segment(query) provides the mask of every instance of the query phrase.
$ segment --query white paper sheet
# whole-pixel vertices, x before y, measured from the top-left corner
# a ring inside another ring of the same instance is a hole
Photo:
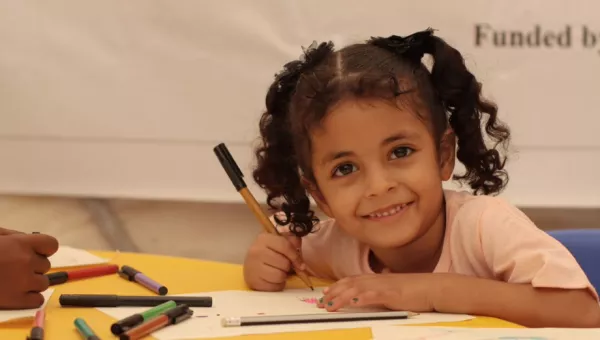
[[[11,321],[15,321],[19,319],[33,318],[38,310],[45,308],[46,305],[52,294],[54,290],[52,289],[48,289],[42,293],[45,299],[44,304],[39,308],[34,309],[14,310],[0,310],[0,323]]]
[[[84,250],[79,249],[66,246],[60,246],[57,252],[49,258],[52,268],[62,268],[80,266],[99,264],[107,263],[108,260],[97,256],[90,253]]]
[[[328,323],[252,326],[225,328],[221,326],[221,318],[226,317],[266,315],[306,314],[329,313],[325,310],[317,308],[314,303],[302,301],[305,299],[314,299],[323,296],[320,290],[312,291],[304,289],[295,289],[276,293],[245,291],[223,291],[186,294],[181,296],[213,296],[213,308],[193,308],[194,316],[189,320],[177,325],[168,327],[153,334],[158,340],[164,340],[237,336],[248,334],[263,334],[287,332],[296,332],[335,329],[360,328],[375,325],[395,325],[444,322],[456,322],[474,318],[467,315],[432,314],[423,314],[407,320],[396,320]],[[123,308],[99,308],[99,310],[116,319],[122,319],[132,314],[146,310],[148,308],[137,308],[125,307]]]
[[[557,329],[559,328],[531,329],[487,328],[483,329],[477,328],[457,328],[435,327],[408,327],[386,326],[376,326],[372,328],[372,340],[482,340],[583,340],[600,339],[600,329]]]

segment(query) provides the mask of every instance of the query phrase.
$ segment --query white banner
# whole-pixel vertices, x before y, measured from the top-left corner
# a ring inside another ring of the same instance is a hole
[[[547,206],[600,206],[600,140],[596,131],[600,123],[597,100],[600,83],[600,23],[597,19],[600,5],[597,1],[491,1],[471,0],[441,1],[315,1],[239,0],[169,1],[71,0],[39,1],[1,1],[0,6],[0,155],[0,192],[223,201],[240,200],[211,151],[217,142],[226,141],[250,180],[251,143],[257,136],[257,125],[268,85],[284,63],[295,58],[314,40],[332,40],[339,46],[381,35],[405,35],[430,27],[463,53],[470,67],[483,83],[485,93],[498,103],[501,117],[512,127],[515,152],[508,166],[511,181],[504,195],[516,204]]]

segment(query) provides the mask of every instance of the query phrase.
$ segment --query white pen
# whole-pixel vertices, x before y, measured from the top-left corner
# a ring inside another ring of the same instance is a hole
[[[233,327],[259,325],[276,325],[281,324],[304,323],[342,322],[355,321],[372,321],[377,320],[406,319],[418,315],[417,313],[402,311],[393,311],[391,312],[379,312],[347,313],[339,312],[316,314],[283,315],[263,316],[224,317],[221,321],[222,327]]]

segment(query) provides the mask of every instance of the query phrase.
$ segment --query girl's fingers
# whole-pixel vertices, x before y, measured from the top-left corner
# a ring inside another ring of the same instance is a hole
[[[328,287],[323,290],[324,296],[324,301],[326,305],[328,303],[332,296],[337,296],[348,290],[357,286],[354,278],[345,278],[340,280]]]
[[[330,298],[324,306],[327,311],[332,312],[336,311],[342,308],[349,307],[354,303],[354,299],[358,296],[361,295],[360,291],[356,288],[351,288],[341,292],[337,295]]]
[[[273,251],[269,251],[264,253],[262,260],[263,263],[278,269],[287,273],[291,270],[291,263],[288,258],[278,253]]]
[[[278,237],[277,239],[273,239],[267,246],[269,249],[282,255],[289,259],[294,265],[294,267],[298,268],[302,267],[303,262],[302,261],[300,254],[296,248],[284,237]]]
[[[383,305],[380,294],[374,291],[366,291],[356,295],[352,300],[351,306],[356,307],[362,307],[379,305]]]
[[[260,272],[261,274],[259,278],[267,282],[275,284],[279,284],[285,282],[287,278],[287,272],[283,271],[280,269],[274,267],[267,264],[263,264]]]
[[[331,302],[346,291],[355,288],[349,285],[349,280],[343,279],[324,289],[324,296],[319,300],[318,307],[323,308],[327,308],[332,306],[334,302]]]

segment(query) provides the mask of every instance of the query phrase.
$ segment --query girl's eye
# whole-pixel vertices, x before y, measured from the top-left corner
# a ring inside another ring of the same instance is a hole
[[[393,150],[391,155],[392,159],[396,159],[406,157],[410,155],[414,150],[408,147],[398,147]]]
[[[358,170],[356,166],[352,164],[348,163],[347,164],[343,164],[339,166],[334,169],[333,177],[340,177],[348,175],[357,170]]]

